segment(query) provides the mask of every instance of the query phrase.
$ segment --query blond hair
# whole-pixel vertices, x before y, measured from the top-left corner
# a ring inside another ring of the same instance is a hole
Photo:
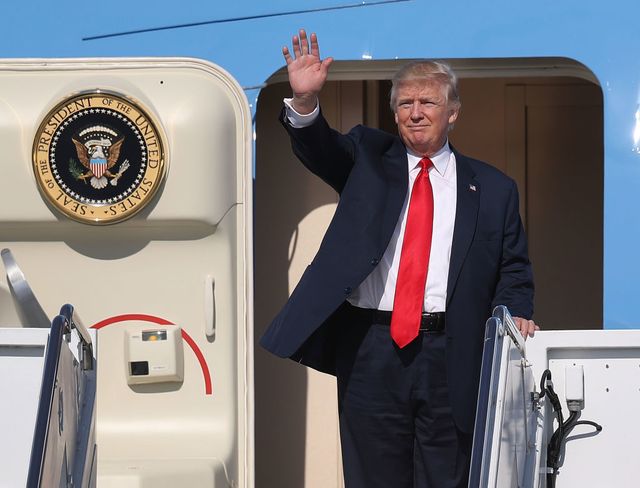
[[[448,103],[452,103],[460,107],[461,103],[458,95],[457,86],[457,77],[451,68],[446,64],[442,62],[429,60],[412,61],[405,65],[396,72],[392,79],[392,86],[390,94],[390,106],[393,112],[396,113],[397,89],[400,84],[410,82],[436,82],[446,87]]]

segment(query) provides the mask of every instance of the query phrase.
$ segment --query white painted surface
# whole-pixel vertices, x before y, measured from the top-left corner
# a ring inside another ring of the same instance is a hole
[[[595,421],[603,427],[598,434],[591,425],[577,426],[567,438],[556,483],[557,488],[594,486],[628,488],[637,487],[639,470],[636,460],[636,447],[640,434],[640,425],[637,421],[637,413],[640,408],[640,330],[556,331],[540,332],[526,342],[527,366],[523,369],[518,354],[513,354],[514,347],[505,340],[504,357],[508,357],[500,371],[500,389],[496,406],[496,427],[494,431],[491,454],[486,456],[490,461],[488,486],[498,488],[517,486],[525,488],[546,488],[546,447],[558,423],[546,396],[540,401],[540,410],[534,409],[530,394],[539,390],[540,380],[545,369],[551,370],[553,387],[561,402],[565,422],[569,415],[565,394],[566,372],[571,376],[576,367],[582,367],[584,374],[584,406],[580,419]]]
[[[636,420],[640,407],[640,330],[602,330],[598,331],[563,331],[537,333],[535,339],[527,342],[527,353],[538,380],[546,367],[551,371],[555,390],[562,402],[565,419],[569,416],[565,396],[565,370],[567,366],[582,365],[584,370],[584,407],[580,419],[596,421],[604,429],[596,435],[591,435],[595,430],[589,426],[577,426],[568,437],[564,458],[556,483],[557,488],[596,486],[623,488],[637,487],[640,470],[637,461],[637,444],[640,437],[640,423]],[[557,426],[552,425],[552,412],[546,404],[542,413],[544,418],[543,447]],[[542,478],[539,486],[544,487],[545,483]]]
[[[24,486],[26,482],[39,397],[45,351],[48,335],[48,329],[0,328],[0,433],[0,487],[13,487]]]

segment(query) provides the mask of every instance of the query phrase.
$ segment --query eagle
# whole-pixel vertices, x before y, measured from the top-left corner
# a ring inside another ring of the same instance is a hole
[[[92,187],[98,189],[104,188],[108,183],[107,177],[114,178],[120,175],[117,173],[115,174],[109,171],[116,163],[118,159],[124,139],[123,137],[112,144],[108,139],[103,139],[100,144],[91,140],[92,144],[84,144],[72,137],[80,163],[89,171],[77,177],[86,182],[86,178],[91,178],[89,181]]]

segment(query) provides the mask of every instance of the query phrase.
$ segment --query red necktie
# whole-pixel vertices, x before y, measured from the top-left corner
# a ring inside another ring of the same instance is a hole
[[[394,341],[401,349],[417,337],[420,325],[430,253],[432,238],[434,204],[432,186],[429,178],[428,169],[432,164],[431,160],[425,156],[420,162],[421,168],[414,183],[410,199],[397,279],[391,325],[391,335]]]

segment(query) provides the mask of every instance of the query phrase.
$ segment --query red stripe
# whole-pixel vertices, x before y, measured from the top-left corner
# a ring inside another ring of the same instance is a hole
[[[130,321],[138,321],[149,322],[161,325],[176,325],[165,319],[155,316],[144,314],[125,314],[107,318],[93,325],[91,328],[96,329],[100,329],[106,326],[121,322]],[[212,395],[212,382],[210,372],[205,358],[200,348],[183,328],[181,332],[182,337],[188,344],[191,348],[199,362],[203,373],[205,388],[205,395]]]
[[[182,336],[184,340],[188,343],[195,354],[200,364],[203,373],[205,385],[205,395],[212,395],[212,383],[210,374],[206,360],[204,356],[199,348],[193,339],[188,335],[184,329],[182,329]]]
[[[161,325],[176,325],[169,321],[156,316],[149,315],[143,314],[125,314],[107,318],[93,325],[91,328],[98,329],[114,323],[122,322],[127,321],[139,321],[150,322],[155,323]]]

